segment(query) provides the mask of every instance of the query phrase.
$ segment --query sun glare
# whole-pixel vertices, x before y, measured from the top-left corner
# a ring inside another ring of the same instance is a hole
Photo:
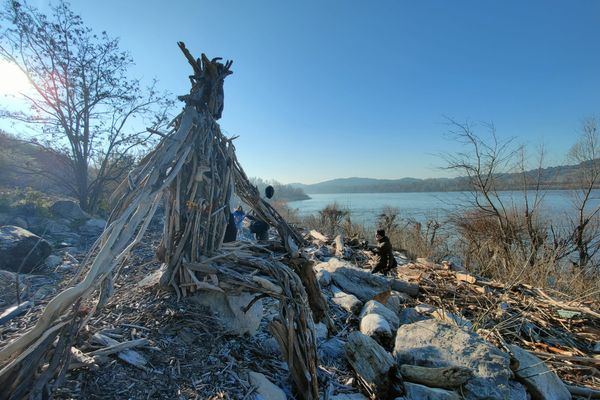
[[[14,95],[27,92],[31,89],[31,86],[26,75],[15,65],[12,63],[4,60],[0,60],[0,95]]]

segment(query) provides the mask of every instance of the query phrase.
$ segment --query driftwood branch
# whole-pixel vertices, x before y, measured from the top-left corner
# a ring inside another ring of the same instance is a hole
[[[405,364],[400,366],[400,372],[404,380],[425,385],[430,387],[447,388],[452,388],[460,386],[464,384],[473,376],[473,372],[469,368],[461,367],[457,367],[431,368]]]

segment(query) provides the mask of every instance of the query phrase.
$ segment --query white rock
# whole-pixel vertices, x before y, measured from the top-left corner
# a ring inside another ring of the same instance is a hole
[[[382,316],[389,324],[391,329],[396,332],[400,325],[398,316],[391,310],[386,307],[382,304],[374,300],[369,300],[363,307],[359,316],[361,319],[365,316],[369,314],[378,314]]]
[[[429,314],[436,310],[436,307],[433,306],[428,304],[420,304],[414,307],[414,309],[418,312],[424,314]]]
[[[389,291],[391,288],[391,283],[385,277],[377,275],[365,270],[360,269],[348,262],[342,261],[336,258],[332,258],[324,265],[320,264],[316,268],[323,268],[329,272],[334,283],[346,293],[352,294],[362,301],[367,301],[382,293]]]
[[[50,208],[50,209],[55,215],[72,220],[77,220],[90,218],[88,214],[84,212],[76,202],[69,200],[59,200],[54,203]]]
[[[257,387],[257,393],[265,400],[286,400],[286,396],[282,389],[268,380],[262,373],[252,371],[248,372],[250,383]]]
[[[378,314],[367,314],[361,319],[360,324],[360,332],[367,336],[371,337],[384,346],[386,346],[391,341],[392,337],[392,330],[389,324],[385,318]]]

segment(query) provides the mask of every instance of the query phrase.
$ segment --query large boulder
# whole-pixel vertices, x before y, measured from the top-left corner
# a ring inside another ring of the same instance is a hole
[[[567,400],[571,399],[571,394],[560,378],[552,371],[537,357],[515,345],[509,345],[509,349],[513,356],[519,363],[519,367],[515,372],[518,379],[525,384],[533,399],[538,400]]]
[[[90,216],[82,210],[78,203],[74,201],[70,200],[59,200],[54,203],[50,208],[51,212],[56,216],[64,218],[71,220],[82,220],[90,218]]]
[[[510,356],[490,344],[474,333],[465,331],[457,327],[432,319],[401,326],[397,332],[393,353],[399,364],[406,364],[430,367],[446,367],[457,366],[469,368],[474,372],[474,376],[464,386],[464,394],[466,399],[506,399],[523,400],[527,399],[527,393],[524,386],[512,380],[513,374],[510,368]]]
[[[15,271],[22,265],[20,273],[30,273],[34,268],[43,263],[50,254],[52,249],[50,244],[45,240],[34,234],[22,228],[15,226],[8,225],[0,227],[0,269]]]

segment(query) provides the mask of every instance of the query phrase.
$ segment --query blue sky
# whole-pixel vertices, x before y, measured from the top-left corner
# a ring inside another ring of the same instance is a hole
[[[288,182],[312,183],[332,178],[353,176],[383,178],[443,176],[439,153],[459,149],[448,136],[444,116],[465,120],[494,122],[500,137],[516,137],[518,141],[536,147],[543,144],[548,152],[547,164],[561,164],[569,147],[575,142],[583,119],[600,113],[600,23],[600,2],[596,1],[185,1],[74,0],[71,4],[89,26],[121,38],[122,48],[130,51],[137,64],[132,73],[147,79],[158,78],[161,86],[177,95],[188,93],[190,69],[175,43],[182,39],[195,56],[201,52],[234,60],[233,73],[225,82],[225,110],[220,124],[228,135],[241,135],[236,141],[237,154],[248,175]]]

